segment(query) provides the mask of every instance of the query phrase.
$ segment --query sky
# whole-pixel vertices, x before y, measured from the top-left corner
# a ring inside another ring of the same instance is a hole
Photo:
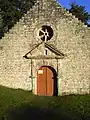
[[[62,6],[68,9],[69,7],[70,9],[70,5],[69,4],[75,1],[77,1],[75,2],[79,5],[85,6],[87,12],[90,14],[90,0],[57,0]]]

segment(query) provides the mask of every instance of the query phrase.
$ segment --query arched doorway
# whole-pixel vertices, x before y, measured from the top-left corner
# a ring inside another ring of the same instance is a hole
[[[57,86],[57,74],[54,68],[50,66],[41,66],[38,71],[37,74],[37,95],[44,96],[52,96],[57,95],[58,91]]]

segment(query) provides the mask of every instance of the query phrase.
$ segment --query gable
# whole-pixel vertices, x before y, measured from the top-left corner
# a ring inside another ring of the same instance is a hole
[[[71,24],[76,24],[81,27],[88,27],[85,25],[77,18],[76,19],[74,15],[71,14],[73,13],[68,13],[70,12],[66,10],[56,1],[58,0],[37,0],[37,1],[33,7],[28,11],[27,12],[19,21],[15,26],[21,25],[22,26],[23,24],[23,28],[21,29],[27,29],[28,32],[31,28],[32,29],[32,31],[34,26],[32,25],[37,25],[37,28],[41,27],[41,26],[46,24],[50,25],[54,24],[62,19],[61,23],[62,22],[65,22],[65,20],[69,22],[66,24],[73,23]],[[16,29],[16,27],[14,27],[8,32],[12,34],[12,32],[14,33],[16,32],[12,30]],[[88,29],[90,28],[85,28]],[[36,34],[35,35],[36,37]]]
[[[33,8],[26,12],[28,13],[26,14],[25,15],[21,20],[22,22],[23,20],[26,24],[31,25],[33,25],[31,24],[36,22],[38,23],[42,23],[40,22],[44,20],[52,22],[50,21],[52,21],[56,22],[62,18],[63,20],[63,18],[66,19],[68,18],[68,21],[71,21],[72,19],[73,25],[75,21],[75,23],[80,23],[80,25],[85,25],[73,15],[71,15],[73,14],[68,12],[70,11],[68,11],[61,6],[60,3],[57,2],[57,0],[37,0],[36,4],[33,6]],[[32,19],[29,19],[30,18]],[[74,21],[73,20],[74,18]]]
[[[22,18],[9,32],[10,33],[5,34],[5,35],[0,42],[1,43],[0,47],[2,48],[2,44],[4,43],[6,45],[10,47],[12,46],[11,50],[14,46],[20,47],[18,48],[16,48],[22,50],[23,55],[26,54],[31,48],[33,43],[34,44],[38,44],[43,41],[39,38],[39,31],[43,25],[47,25],[51,27],[53,29],[54,33],[54,34],[50,41],[47,41],[51,44],[55,44],[53,45],[57,47],[55,48],[61,49],[59,50],[64,52],[63,53],[67,52],[68,49],[72,48],[72,44],[76,45],[76,39],[78,39],[80,36],[82,40],[79,42],[87,42],[86,45],[88,42],[88,38],[90,37],[90,29],[88,28],[70,13],[63,8],[62,7],[61,5],[56,2],[56,0],[37,0],[37,2]],[[70,46],[67,50],[66,51],[67,46]],[[82,39],[82,38],[83,37],[85,39]],[[71,42],[68,41],[72,40]],[[75,39],[74,42],[73,39],[74,39]],[[86,38],[86,41],[83,41],[85,40]],[[64,49],[65,47],[65,51]],[[16,44],[13,44],[14,43]],[[68,45],[67,44],[68,42]]]

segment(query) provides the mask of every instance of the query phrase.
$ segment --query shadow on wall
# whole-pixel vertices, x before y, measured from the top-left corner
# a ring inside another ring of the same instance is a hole
[[[79,120],[77,118],[75,119],[75,117],[74,116],[69,113],[69,117],[67,114],[69,112],[61,111],[63,110],[58,110],[46,108],[41,108],[33,107],[25,106],[27,107],[17,108],[16,108],[10,111],[9,112],[7,120],[37,120],[35,119],[43,120]],[[72,116],[72,118],[70,117]],[[73,117],[74,119],[72,119]]]
[[[54,86],[54,96],[58,96],[58,84],[57,73],[55,69],[53,67],[49,66],[48,67],[53,73]]]

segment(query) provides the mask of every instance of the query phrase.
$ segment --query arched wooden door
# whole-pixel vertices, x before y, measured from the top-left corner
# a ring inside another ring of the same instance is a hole
[[[53,96],[54,92],[54,81],[53,77],[54,79],[54,74],[52,70],[47,66],[44,66],[40,67],[40,68],[37,73],[37,95],[46,96]]]

